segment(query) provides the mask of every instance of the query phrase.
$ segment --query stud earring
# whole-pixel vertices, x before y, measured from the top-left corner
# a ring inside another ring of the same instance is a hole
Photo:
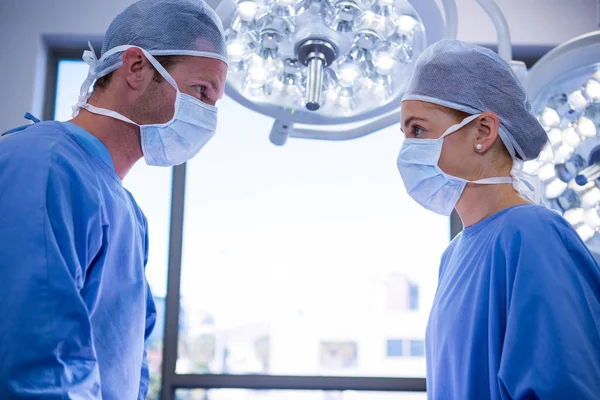
[[[477,150],[482,150],[483,146],[482,144],[477,144],[476,147]]]

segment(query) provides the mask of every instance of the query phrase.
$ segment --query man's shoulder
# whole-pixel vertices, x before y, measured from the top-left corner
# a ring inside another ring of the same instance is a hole
[[[54,121],[47,121],[30,125],[22,130],[12,133],[0,138],[0,159],[9,159],[16,162],[23,161],[36,164],[53,156],[64,156],[71,153],[76,150],[77,146],[61,123]]]
[[[93,197],[98,193],[97,169],[83,149],[61,124],[50,120],[32,125],[21,131],[13,133],[0,141],[0,186],[27,189],[28,192],[34,192],[58,195],[60,193],[82,198]]]
[[[73,172],[84,172],[86,162],[89,158],[81,147],[67,130],[63,123],[52,121],[46,121],[30,125],[22,130],[8,135],[0,139],[0,164],[4,168],[24,168],[33,173],[40,173],[45,170],[58,169],[69,169]]]

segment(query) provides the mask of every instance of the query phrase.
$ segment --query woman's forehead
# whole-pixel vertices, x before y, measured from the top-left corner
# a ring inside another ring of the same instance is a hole
[[[434,103],[417,100],[408,100],[403,102],[402,101],[401,114],[402,120],[412,117],[420,117],[424,118],[436,116],[438,117],[445,116],[453,118],[451,119],[462,120],[470,115],[469,114],[458,110],[453,109]]]
[[[401,112],[401,118],[403,123],[407,120],[413,118],[424,118],[431,117],[437,114],[439,114],[442,110],[435,105],[434,104],[416,100],[409,100],[402,103]]]

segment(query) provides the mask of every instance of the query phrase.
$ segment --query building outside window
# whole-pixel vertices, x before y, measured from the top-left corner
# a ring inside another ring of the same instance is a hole
[[[404,341],[401,339],[388,339],[387,344],[387,356],[390,357],[401,357],[405,355],[404,348]]]

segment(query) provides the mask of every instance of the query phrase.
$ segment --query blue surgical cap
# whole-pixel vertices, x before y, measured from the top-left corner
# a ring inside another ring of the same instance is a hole
[[[524,88],[509,65],[494,52],[483,47],[454,40],[442,40],[428,47],[416,61],[415,69],[402,101],[417,100],[436,104],[471,114],[477,114],[485,112],[494,112],[499,118],[500,124],[499,135],[512,157],[518,156],[525,161],[537,158],[547,141],[547,134],[531,111],[531,107]]]
[[[200,56],[218,59],[227,63],[226,44],[222,24],[215,11],[202,0],[141,0],[128,7],[113,20],[106,33],[102,47],[101,55],[121,46],[134,46],[144,49],[153,56],[182,55]],[[122,64],[122,51],[100,59],[95,67],[95,79],[99,78],[119,68]]]

